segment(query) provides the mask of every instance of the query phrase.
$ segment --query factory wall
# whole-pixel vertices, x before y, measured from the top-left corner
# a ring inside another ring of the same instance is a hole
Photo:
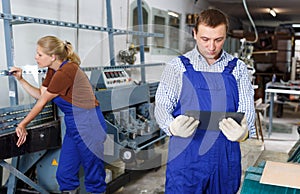
[[[36,63],[34,59],[36,47],[36,43],[39,38],[46,35],[55,35],[59,37],[63,40],[67,40],[72,43],[82,60],[82,67],[106,66],[110,66],[108,32],[103,32],[86,30],[37,24],[19,24],[13,26],[13,39],[14,49],[11,51],[14,55],[14,65],[27,68],[36,68]],[[29,16],[40,18],[57,20],[67,22],[86,24],[107,27],[107,13],[105,0],[89,0],[81,1],[71,0],[67,1],[53,0],[11,0],[11,13],[15,15]],[[186,26],[186,14],[191,13],[197,13],[201,10],[208,7],[207,1],[181,0],[163,0],[143,0],[143,7],[147,8],[149,14],[147,24],[153,24],[154,20],[154,14],[161,11],[165,13],[172,11],[180,14],[180,24],[178,30],[180,35],[178,39],[179,46],[175,53],[157,51],[151,47],[153,37],[147,38],[150,49],[145,51],[145,63],[164,63],[168,61],[172,58],[186,51],[186,39],[192,39],[191,34],[191,28]],[[111,0],[113,28],[125,30],[133,30],[132,11],[136,5],[137,0]],[[116,35],[114,38],[114,50],[116,58],[119,51],[128,49],[132,42],[132,35]],[[5,44],[4,29],[3,20],[0,20],[0,70],[7,69],[8,65],[6,61]],[[146,79],[150,81],[158,81],[163,68],[163,66],[159,67],[152,67],[146,68]],[[21,89],[20,96],[22,103],[26,103],[34,101]],[[1,78],[1,90],[8,91],[8,78]],[[26,75],[32,83],[37,86],[40,84],[36,75]],[[0,99],[0,106],[4,106],[9,103],[9,96]],[[140,75],[139,69],[135,69],[131,72],[134,79],[139,79]],[[137,52],[135,64],[140,64],[140,56]],[[164,50],[171,50],[169,42]],[[150,25],[148,32],[154,32]],[[0,8],[2,13],[2,1],[0,1]],[[173,29],[163,32],[169,33]]]

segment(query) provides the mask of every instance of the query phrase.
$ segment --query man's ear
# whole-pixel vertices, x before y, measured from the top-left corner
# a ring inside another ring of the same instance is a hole
[[[192,31],[192,35],[195,40],[196,40],[196,32],[194,28]]]

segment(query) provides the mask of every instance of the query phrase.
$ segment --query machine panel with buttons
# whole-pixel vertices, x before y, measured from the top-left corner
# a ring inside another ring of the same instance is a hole
[[[134,82],[124,69],[120,68],[116,68],[108,67],[109,68],[105,68],[102,70],[93,70],[91,74],[91,82],[95,87],[96,88],[112,88],[116,87],[121,86],[133,85]]]

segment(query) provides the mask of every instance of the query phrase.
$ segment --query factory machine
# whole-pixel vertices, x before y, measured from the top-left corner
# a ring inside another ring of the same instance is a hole
[[[131,180],[139,174],[147,170],[159,168],[162,162],[162,158],[161,154],[157,153],[155,149],[155,145],[164,143],[164,139],[166,135],[162,133],[155,121],[154,116],[154,98],[158,83],[138,83],[131,79],[123,68],[117,67],[105,67],[103,70],[92,70],[90,79],[95,91],[96,96],[100,103],[101,109],[107,122],[108,132],[108,136],[104,147],[105,161],[108,166],[114,166],[114,162],[120,160],[124,162],[125,166],[125,171],[119,177],[112,177],[112,181],[108,183],[107,193],[113,192]]]
[[[155,121],[153,114],[154,108],[154,98],[158,83],[137,83],[130,78],[125,70],[119,67],[104,67],[106,68],[96,69],[91,71],[90,79],[91,83],[95,90],[95,94],[100,103],[101,109],[106,120],[107,128],[107,138],[104,145],[104,161],[107,169],[110,169],[107,174],[107,194],[112,193],[129,182],[143,174],[147,171],[159,168],[162,163],[162,155],[156,151],[155,147],[163,143],[166,136],[159,128]],[[51,193],[60,193],[58,185],[55,176],[59,158],[61,143],[65,130],[63,119],[63,114],[54,104],[50,103],[44,109],[27,128],[28,132],[26,143],[18,148],[16,145],[17,138],[15,132],[15,127],[29,112],[34,105],[33,104],[2,108],[0,110],[0,164],[2,168],[9,172],[9,176],[6,181],[1,177],[0,182],[5,182],[0,192],[4,194],[6,190],[8,194],[19,193],[40,193],[44,194]],[[117,175],[113,169],[117,169],[115,163],[123,163],[123,171]],[[81,169],[80,175],[82,186],[83,184],[83,172]],[[81,189],[81,194],[84,194],[85,189]]]
[[[36,167],[43,168],[45,156],[49,153],[60,148],[61,144],[61,131],[60,122],[57,116],[56,106],[51,103],[48,103],[43,110],[30,124],[27,129],[28,133],[26,142],[22,146],[18,147],[16,145],[17,135],[16,137],[15,129],[18,123],[27,115],[34,105],[34,104],[16,106],[12,107],[0,108],[0,164],[3,169],[7,170],[10,174],[3,188],[1,188],[1,193],[6,193],[10,194],[17,193],[25,193],[31,189],[33,189],[41,193],[48,193],[38,182],[42,183],[43,181],[39,180],[42,176],[34,170]],[[55,184],[55,175],[53,178],[49,177],[48,184]],[[55,169],[57,167],[50,164],[51,167]],[[10,159],[10,163],[6,161]],[[0,177],[2,182],[3,177]]]

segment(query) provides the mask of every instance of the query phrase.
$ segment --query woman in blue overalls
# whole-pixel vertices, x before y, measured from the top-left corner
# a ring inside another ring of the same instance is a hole
[[[19,124],[16,131],[18,137],[17,146],[22,145],[26,140],[26,127],[51,99],[57,105],[64,114],[64,119],[66,127],[66,132],[61,150],[57,174],[57,180],[63,193],[79,193],[78,188],[80,184],[78,176],[80,165],[83,165],[85,176],[85,187],[88,192],[95,193],[104,193],[106,188],[104,166],[103,161],[103,146],[106,136],[106,124],[98,103],[96,99],[89,81],[86,75],[80,68],[80,59],[76,53],[74,53],[72,45],[68,41],[63,41],[53,36],[44,36],[37,43],[37,52],[35,58],[40,68],[48,67],[47,75],[40,88],[36,88],[29,84],[22,76],[22,70],[14,66],[11,70],[13,74],[29,94],[38,100],[33,108],[30,112]]]
[[[193,32],[197,45],[193,50],[175,59],[168,64],[163,72],[161,81],[156,94],[156,101],[155,116],[159,125],[170,137],[166,175],[165,194],[233,194],[237,192],[240,186],[241,170],[241,156],[239,142],[245,140],[248,136],[248,128],[251,136],[255,133],[254,122],[254,115],[253,90],[247,72],[247,68],[245,64],[222,50],[228,27],[228,22],[224,13],[215,9],[209,9],[201,12],[196,26]],[[212,119],[204,122],[208,123],[207,128],[201,128],[197,119],[184,115],[190,110],[217,112],[245,112],[245,117],[240,125],[230,118],[220,121]]]

